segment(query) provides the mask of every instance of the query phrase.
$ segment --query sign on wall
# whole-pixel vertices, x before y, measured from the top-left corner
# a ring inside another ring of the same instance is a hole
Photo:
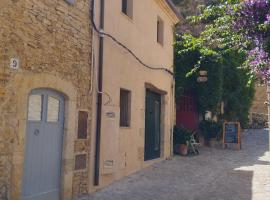
[[[16,70],[20,69],[19,68],[19,59],[15,58],[11,58],[10,61],[10,68]]]
[[[240,151],[241,147],[241,127],[239,122],[225,122],[223,125],[223,148],[227,147],[228,144],[237,144]]]

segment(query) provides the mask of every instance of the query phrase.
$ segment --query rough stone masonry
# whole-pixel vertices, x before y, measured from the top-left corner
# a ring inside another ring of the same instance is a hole
[[[28,98],[25,96],[21,96],[20,92],[25,86],[29,90],[34,89],[34,81],[29,80],[27,84],[23,84],[27,77],[41,77],[35,80],[35,85],[45,85],[51,83],[45,82],[45,77],[50,77],[52,88],[55,81],[55,89],[61,84],[65,90],[69,90],[67,83],[71,85],[76,93],[74,113],[69,114],[76,116],[78,110],[84,110],[88,112],[90,117],[91,109],[91,41],[92,36],[90,24],[89,0],[77,0],[73,6],[62,0],[1,0],[0,3],[0,200],[13,200],[20,199],[21,185],[20,186],[23,171],[22,166],[24,155],[24,144],[25,124],[25,115],[20,118],[19,114],[20,110],[26,110],[27,106],[20,103],[22,99]],[[68,194],[75,196],[88,192],[88,185],[89,175],[88,170],[74,171],[73,167],[74,158],[62,161],[67,165],[65,173],[69,171],[73,171],[72,183],[72,188],[67,188]],[[89,139],[77,140],[74,138],[72,155],[78,153],[83,152],[89,155]],[[19,69],[15,70],[10,68],[10,62],[13,57],[19,60]],[[72,123],[74,127],[75,131],[77,123]],[[88,134],[90,134],[90,126],[88,126]],[[74,121],[78,120],[75,116]],[[24,127],[22,131],[20,127]]]

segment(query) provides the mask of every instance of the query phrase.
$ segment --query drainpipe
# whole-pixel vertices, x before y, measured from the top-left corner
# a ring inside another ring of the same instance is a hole
[[[103,35],[99,35],[99,54],[98,63],[99,61],[98,70],[98,85],[97,100],[96,129],[96,137],[95,154],[95,158],[94,181],[94,185],[97,186],[99,185],[100,167],[100,148],[101,132],[101,128],[102,108],[102,101],[103,81],[103,56],[104,40]],[[100,0],[100,23],[99,28],[101,32],[104,28],[104,0]],[[94,0],[92,3],[94,4]],[[94,5],[93,8],[94,10]]]

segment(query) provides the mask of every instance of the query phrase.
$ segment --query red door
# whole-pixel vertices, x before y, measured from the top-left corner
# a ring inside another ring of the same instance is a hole
[[[198,129],[199,120],[199,116],[197,108],[197,106],[193,92],[189,91],[187,92],[185,92],[183,96],[181,98],[177,103],[177,104],[176,123],[178,127],[183,126],[183,127],[191,130]]]

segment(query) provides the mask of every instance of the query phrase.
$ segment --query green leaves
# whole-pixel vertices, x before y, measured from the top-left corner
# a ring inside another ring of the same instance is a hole
[[[248,50],[252,45],[252,41],[248,40],[240,34],[234,28],[235,17],[234,13],[240,9],[239,0],[222,0],[221,3],[200,7],[201,11],[201,15],[189,17],[189,21],[196,24],[200,23],[204,24],[204,28],[198,37],[189,34],[177,35],[175,45],[175,63],[176,85],[176,98],[180,99],[185,89],[190,89],[196,92],[197,96],[197,102],[200,113],[204,113],[207,109],[218,114],[220,101],[225,101],[225,118],[229,120],[240,120],[244,125],[247,121],[248,111],[254,96],[254,76],[248,69],[243,67]],[[203,70],[208,71],[208,81],[205,83],[197,83],[198,71]],[[267,25],[262,25],[261,29],[268,29]],[[270,41],[269,48],[270,50]]]

